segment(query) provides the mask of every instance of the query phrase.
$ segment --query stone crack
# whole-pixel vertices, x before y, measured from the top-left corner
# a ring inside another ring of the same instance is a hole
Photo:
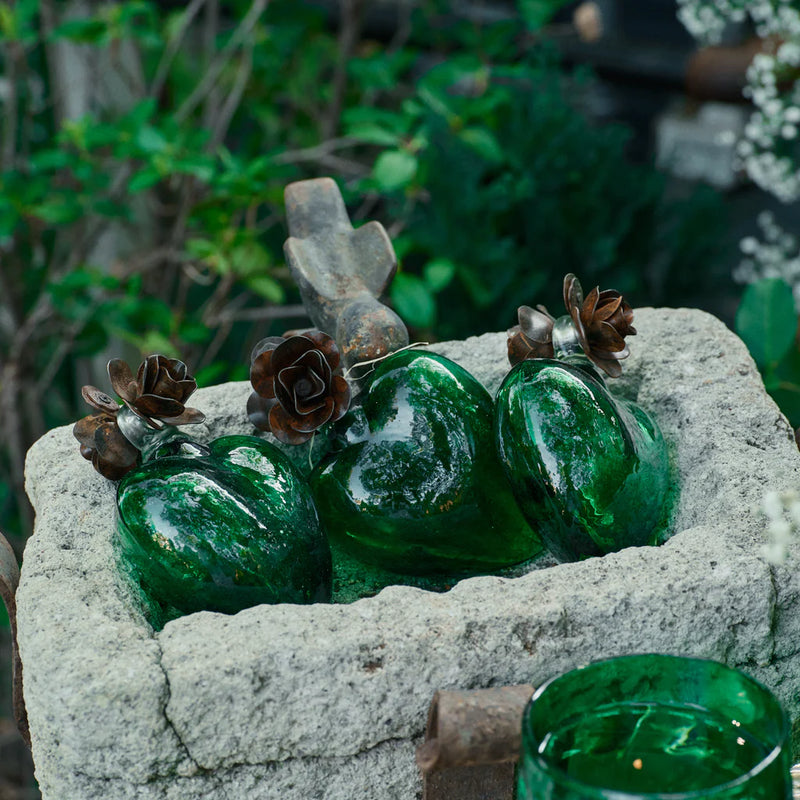
[[[171,696],[171,685],[169,675],[163,663],[163,650],[157,636],[153,636],[153,640],[158,648],[158,656],[157,661],[164,677],[166,692],[162,710],[163,716],[168,729],[173,733],[183,755],[188,762],[192,765],[193,769],[190,774],[197,774],[207,772],[192,755],[188,746],[183,740],[181,736],[173,722],[170,718],[168,712],[168,707]]]

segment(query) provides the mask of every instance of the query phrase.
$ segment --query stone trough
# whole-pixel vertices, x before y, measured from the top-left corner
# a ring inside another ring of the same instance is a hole
[[[588,660],[628,653],[654,651],[716,658],[745,670],[775,690],[797,724],[800,719],[800,578],[791,563],[773,568],[761,558],[765,523],[757,509],[766,490],[800,487],[800,458],[789,426],[767,394],[745,346],[716,319],[696,310],[639,309],[624,377],[612,385],[656,415],[671,446],[682,490],[670,540],[661,547],[635,548],[578,563],[543,567],[517,578],[479,577],[463,581],[442,595],[398,585],[348,605],[261,606],[230,616],[202,612],[171,622],[158,634],[146,622],[132,590],[116,570],[113,550],[114,488],[79,457],[69,426],[51,431],[30,450],[26,484],[36,511],[36,531],[26,550],[18,599],[19,637],[34,756],[44,800],[268,800],[413,800],[422,794],[414,757],[434,690],[538,682]],[[199,438],[250,431],[243,407],[250,387],[242,382],[199,391],[193,400],[210,418]],[[494,391],[506,371],[504,333],[432,347],[462,364]]]

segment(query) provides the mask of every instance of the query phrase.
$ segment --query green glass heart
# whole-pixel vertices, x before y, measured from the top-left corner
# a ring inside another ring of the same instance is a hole
[[[530,359],[516,365],[503,382],[496,400],[496,435],[503,466],[524,516],[540,533],[549,550],[561,561],[570,561],[640,545],[653,544],[666,519],[670,496],[670,470],[666,444],[656,422],[637,404],[613,397],[593,368],[549,359]]]
[[[506,483],[493,445],[491,396],[469,372],[447,358],[420,351],[403,351],[386,358],[375,370],[360,407],[352,411],[341,423],[345,447],[322,462],[312,474],[311,481],[317,507],[330,537],[355,557],[392,571],[412,575],[486,572],[529,559],[542,549],[539,539],[522,518]]]
[[[231,613],[262,603],[306,603],[330,601],[331,589],[331,555],[306,482],[276,446],[251,436],[225,436],[214,441],[208,448],[180,439],[164,445],[154,458],[124,477],[118,488],[118,543],[123,557],[151,600],[186,613],[203,610]]]

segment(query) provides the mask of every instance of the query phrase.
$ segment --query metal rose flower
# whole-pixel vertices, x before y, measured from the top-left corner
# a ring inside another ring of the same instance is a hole
[[[250,378],[254,391],[248,400],[247,411],[251,421],[258,429],[271,431],[278,440],[288,444],[300,444],[309,440],[320,427],[341,418],[349,408],[351,393],[346,379],[336,373],[341,356],[333,339],[319,330],[311,330],[300,334],[283,337],[270,337],[258,343],[252,352]]]
[[[622,375],[619,361],[630,355],[624,337],[637,334],[633,323],[633,310],[617,290],[600,290],[596,286],[585,299],[580,283],[574,274],[565,275],[563,289],[564,302],[568,315],[556,321],[541,304],[535,309],[521,305],[518,310],[519,324],[508,331],[508,358],[512,365],[529,358],[551,358],[569,353],[579,345],[590,360],[612,378]]]
[[[565,305],[574,325],[580,344],[586,355],[599,367],[611,377],[619,377],[622,371],[619,361],[629,356],[629,350],[625,341],[625,336],[637,334],[633,324],[633,310],[617,290],[600,290],[597,286],[584,298],[580,283],[574,274],[569,274],[565,277],[563,290]]]
[[[128,408],[156,429],[163,427],[164,422],[173,425],[193,424],[204,421],[205,415],[198,410],[184,406],[187,400],[197,388],[197,384],[182,361],[161,355],[150,355],[140,365],[135,380],[129,366],[122,359],[114,359],[108,363],[108,372],[112,387]]]
[[[96,409],[97,413],[84,417],[73,426],[73,434],[80,444],[81,455],[92,463],[95,469],[105,477],[111,480],[119,480],[136,465],[139,452],[123,435],[118,428],[116,418],[119,407],[110,396],[93,386],[83,386],[82,394],[87,403]]]
[[[552,335],[554,319],[541,304],[535,309],[528,306],[521,306],[517,309],[519,324],[508,331],[508,357],[512,366],[524,360],[532,358],[554,358]]]

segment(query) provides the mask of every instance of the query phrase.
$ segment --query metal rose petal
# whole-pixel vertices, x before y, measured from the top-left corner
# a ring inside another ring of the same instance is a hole
[[[73,435],[77,440],[82,448],[94,448],[95,444],[95,432],[104,419],[109,419],[103,414],[92,414],[81,419],[76,422],[73,427]]]
[[[246,409],[249,420],[259,430],[266,431],[270,430],[269,414],[271,409],[278,402],[274,399],[265,399],[255,392],[252,392],[248,398]]]
[[[592,359],[594,364],[604,371],[608,376],[616,378],[621,377],[622,371],[620,364],[615,360],[608,360],[597,358],[596,357]]]
[[[344,377],[337,375],[332,377],[331,388],[331,392],[335,406],[331,421],[337,421],[346,413],[350,405],[351,397],[351,390],[349,385]]]
[[[275,348],[262,351],[254,360],[251,365],[250,376],[251,385],[256,393],[266,399],[272,399],[275,397],[274,386],[274,380],[275,376],[273,358]]]
[[[305,377],[292,383],[293,410],[299,415],[305,415],[314,412],[324,403],[326,386],[322,380],[314,372],[308,371]]]
[[[312,433],[331,420],[335,410],[335,403],[333,398],[329,396],[324,399],[323,405],[318,409],[313,412],[306,415],[295,417],[291,424],[294,430],[303,433]]]
[[[87,404],[99,411],[111,414],[116,414],[120,408],[116,401],[105,392],[91,385],[86,385],[82,387],[81,393],[83,398]]]
[[[600,321],[605,321],[612,317],[620,311],[623,303],[623,299],[622,294],[614,293],[615,297],[610,295],[605,298],[601,297],[595,311],[593,312],[594,318]]]
[[[564,277],[563,292],[563,296],[565,307],[571,315],[573,308],[578,309],[583,305],[583,293],[581,285],[577,277],[573,273],[569,273]]]
[[[135,401],[139,393],[137,384],[129,367],[122,359],[114,359],[108,362],[107,369],[110,382],[112,387],[119,397],[131,404]]]
[[[340,362],[340,354],[335,341],[331,336],[317,329],[306,331],[303,335],[314,343],[314,348],[321,353],[329,365],[331,370],[335,370]]]
[[[603,321],[597,327],[590,332],[590,337],[595,346],[600,350],[612,351],[616,352],[625,349],[625,339],[611,323]]]
[[[285,338],[280,336],[271,336],[260,340],[253,348],[251,352],[251,365],[264,353],[273,350],[285,341]]]
[[[585,326],[589,325],[593,319],[600,299],[600,294],[599,287],[595,286],[589,293],[581,305],[580,310],[581,319]]]
[[[304,353],[315,348],[312,341],[304,336],[292,336],[286,340],[276,348],[273,354],[273,369],[277,373],[283,368],[293,365]]]
[[[123,477],[135,467],[135,463],[128,465],[118,465],[103,458],[95,451],[92,456],[92,464],[96,471],[106,478],[113,481],[119,480]]]
[[[184,405],[177,400],[171,398],[158,396],[151,394],[144,394],[135,402],[135,409],[141,415],[163,419],[167,419],[173,417],[177,417],[184,412]]]
[[[93,456],[94,452],[92,448],[84,445],[80,445],[79,451],[82,457],[87,460],[91,461]]]
[[[270,430],[277,439],[283,443],[295,445],[304,443],[310,440],[313,436],[313,432],[300,432],[295,430],[293,426],[293,420],[278,402],[271,409],[269,413],[269,422]]]
[[[177,382],[178,382],[188,379],[188,369],[185,363],[178,359],[172,359],[164,357],[164,360],[171,377]]]
[[[169,423],[174,426],[202,423],[206,418],[206,415],[198,409],[192,408],[185,408],[183,412],[179,416],[169,419]]]
[[[310,350],[298,358],[293,364],[304,366],[316,372],[328,386],[332,373],[330,366],[322,354],[317,350]]]
[[[554,319],[548,315],[536,309],[522,305],[518,309],[519,330],[528,338],[538,342],[546,342],[551,341]]]
[[[137,373],[136,380],[141,393],[151,393],[156,382],[158,376],[160,356],[156,354],[152,354],[147,356],[139,366]]]
[[[302,367],[295,367],[291,366],[280,370],[273,384],[274,394],[279,403],[290,413],[293,411],[293,407],[292,376],[296,379],[305,374],[306,370]]]

